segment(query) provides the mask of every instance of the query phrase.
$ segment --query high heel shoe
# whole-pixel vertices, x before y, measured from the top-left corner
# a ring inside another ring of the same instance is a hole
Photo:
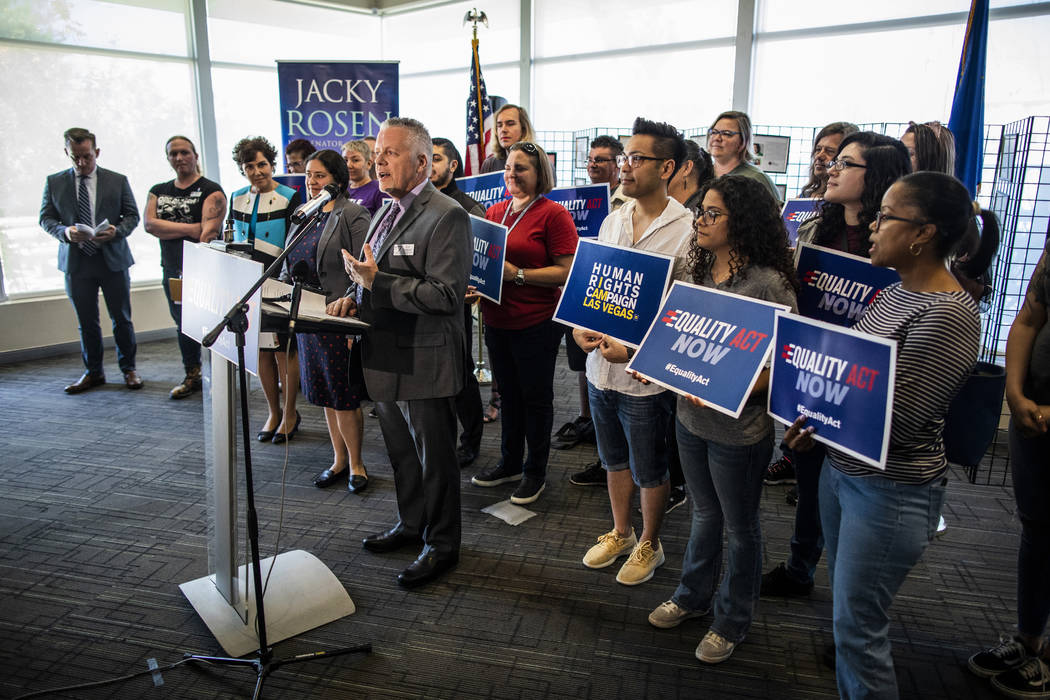
[[[336,483],[340,480],[346,477],[349,473],[349,468],[345,468],[338,472],[334,472],[331,468],[327,468],[312,480],[314,485],[319,488],[326,488]]]
[[[271,442],[283,418],[279,418],[274,428],[270,430],[260,430],[257,435],[257,440],[261,442]]]
[[[272,444],[281,444],[291,440],[298,430],[301,423],[301,416],[297,410],[296,413],[296,421],[294,426],[290,432],[286,434],[286,433],[275,432],[271,440]]]

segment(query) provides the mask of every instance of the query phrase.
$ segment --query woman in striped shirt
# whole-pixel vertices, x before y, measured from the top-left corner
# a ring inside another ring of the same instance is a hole
[[[832,590],[837,682],[842,698],[897,698],[897,689],[888,636],[889,607],[911,568],[916,564],[935,531],[946,486],[942,432],[948,405],[976,362],[981,328],[976,305],[949,271],[945,263],[967,231],[975,212],[967,190],[957,179],[941,173],[921,172],[904,177],[886,191],[876,220],[870,224],[872,264],[897,269],[902,281],[885,289],[854,328],[859,331],[897,340],[897,365],[889,449],[884,470],[875,469],[838,450],[828,448],[829,467],[822,471],[819,499]],[[993,213],[980,212],[984,228],[976,258],[984,262],[994,256],[998,242],[998,225]],[[785,441],[796,451],[813,447],[812,429],[801,416],[785,433]]]

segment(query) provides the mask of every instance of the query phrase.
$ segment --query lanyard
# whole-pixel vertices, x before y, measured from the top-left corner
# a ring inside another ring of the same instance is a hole
[[[507,231],[508,238],[510,234],[520,221],[524,218],[525,214],[532,205],[543,196],[538,196],[529,203],[520,213]],[[506,209],[500,224],[504,225],[510,213],[512,208],[512,203]]]

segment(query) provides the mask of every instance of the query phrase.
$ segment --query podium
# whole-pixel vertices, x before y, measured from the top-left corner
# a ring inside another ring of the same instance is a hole
[[[206,483],[208,490],[208,574],[178,586],[228,655],[237,658],[261,648],[256,621],[255,583],[249,562],[239,563],[237,523],[243,521],[238,495],[239,391],[236,379],[237,348],[234,334],[225,329],[211,350],[203,350],[204,420]],[[261,579],[264,583],[266,643],[270,645],[354,613],[355,606],[341,583],[319,558],[302,550],[293,550],[260,561]],[[184,243],[182,332],[200,342],[208,331],[222,321],[225,312],[263,275],[263,265],[203,244]],[[262,302],[262,298],[284,291],[279,282],[269,281],[248,302],[248,330],[245,335],[245,369],[257,375],[259,330],[265,325],[286,328],[290,311],[278,303]],[[319,316],[316,298],[304,299],[299,307],[309,312],[309,321],[297,324],[297,330],[335,332],[345,334],[360,333],[368,325],[354,319],[324,318],[322,296]]]

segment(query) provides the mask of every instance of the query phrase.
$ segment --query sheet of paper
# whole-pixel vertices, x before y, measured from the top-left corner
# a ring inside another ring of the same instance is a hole
[[[492,515],[502,520],[512,526],[516,526],[524,522],[537,515],[536,513],[527,509],[511,503],[509,499],[491,505],[481,509],[482,512]]]
[[[76,223],[76,229],[80,232],[88,235],[90,239],[96,238],[98,233],[104,230],[110,226],[108,219],[104,219],[103,221],[93,228],[85,224],[81,223]]]

